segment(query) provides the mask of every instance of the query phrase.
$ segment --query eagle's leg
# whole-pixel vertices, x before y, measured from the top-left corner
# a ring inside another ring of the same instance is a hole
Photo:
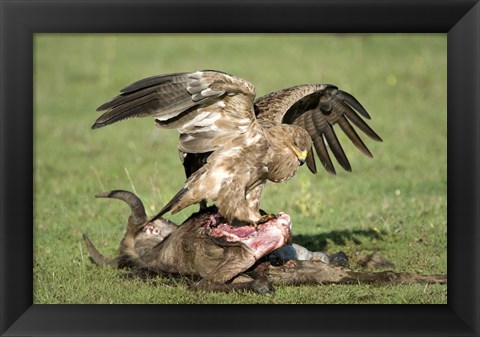
[[[258,207],[253,207],[249,204],[245,198],[235,197],[242,193],[230,192],[232,193],[228,193],[220,195],[215,202],[218,208],[221,215],[228,219],[229,224],[236,227],[249,226],[254,226],[261,217]]]
[[[240,174],[239,172],[231,182],[230,178],[220,182],[222,187],[214,194],[206,198],[215,202],[219,212],[226,220],[229,224],[236,227],[251,226],[255,226],[262,217],[259,207],[259,199],[263,189],[265,181],[260,181],[253,186],[249,174]],[[217,171],[223,172],[221,166]],[[211,177],[204,178],[208,182]],[[196,202],[202,199],[198,198]],[[217,180],[213,179],[214,183]],[[210,170],[215,173],[216,171]],[[208,184],[203,185],[208,186]]]
[[[259,204],[259,200],[261,195],[263,191],[264,185],[265,184],[261,183],[254,187],[253,187],[246,192],[245,197],[246,208],[255,214],[257,220],[253,221],[247,222],[236,219],[235,218],[230,225],[238,227],[248,225],[256,227],[258,225],[269,221],[275,218],[275,214],[271,214],[264,211],[260,209]],[[243,199],[241,202],[243,203]]]

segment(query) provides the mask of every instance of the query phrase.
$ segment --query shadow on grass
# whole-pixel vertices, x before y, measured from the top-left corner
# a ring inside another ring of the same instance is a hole
[[[334,230],[326,233],[322,233],[314,235],[294,235],[293,242],[301,245],[312,251],[326,251],[329,242],[333,243],[337,245],[344,246],[351,242],[357,245],[362,243],[361,239],[365,238],[371,240],[375,239],[378,240],[382,240],[387,233],[386,231],[380,231],[372,229],[368,229],[366,230]]]

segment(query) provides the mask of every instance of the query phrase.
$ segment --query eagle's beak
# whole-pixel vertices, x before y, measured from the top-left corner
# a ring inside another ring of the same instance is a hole
[[[300,166],[304,164],[306,161],[307,152],[305,151],[303,151],[301,156],[298,157],[298,158],[300,165]]]
[[[292,147],[293,150],[297,157],[300,164],[301,165],[303,165],[305,163],[306,159],[308,153],[307,150],[301,151],[294,147]]]

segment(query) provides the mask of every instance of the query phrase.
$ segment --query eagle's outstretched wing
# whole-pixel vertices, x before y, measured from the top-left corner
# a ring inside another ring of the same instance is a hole
[[[241,222],[256,223],[262,219],[259,209],[259,199],[266,181],[282,182],[291,178],[305,159],[311,171],[316,172],[315,161],[313,156],[312,141],[324,167],[331,173],[335,171],[324,140],[344,169],[351,170],[349,163],[332,127],[337,124],[363,153],[371,157],[370,152],[353,128],[351,123],[375,140],[382,140],[363,120],[358,114],[369,119],[368,113],[355,98],[331,85],[305,85],[284,89],[264,96],[254,102],[255,92],[253,85],[242,79],[218,71],[199,71],[191,73],[178,73],[151,77],[138,81],[123,89],[119,95],[96,109],[104,112],[93,125],[94,129],[108,125],[124,119],[149,116],[154,117],[159,127],[177,129],[180,133],[179,148],[188,179],[183,187],[154,218],[170,211],[174,213],[192,204],[209,200],[215,202],[221,214],[230,222],[237,220]]]
[[[301,85],[273,92],[257,99],[255,103],[255,110],[258,120],[265,125],[282,123],[298,125],[307,130],[311,137],[316,151],[323,166],[329,172],[335,174],[335,169],[326,146],[325,140],[331,151],[341,166],[347,171],[351,171],[351,166],[333,128],[336,123],[359,150],[367,156],[372,157],[372,155],[351,124],[354,125],[372,139],[378,141],[383,141],[365,122],[360,116],[370,119],[369,115],[362,105],[349,93],[339,90],[336,86],[325,84],[319,85]],[[307,165],[312,172],[316,174],[316,167],[313,150],[310,150],[307,156]]]
[[[261,217],[258,207],[258,199],[265,181],[266,170],[265,157],[267,150],[267,142],[260,126],[256,123],[253,105],[255,94],[253,85],[242,79],[218,71],[200,71],[189,73],[178,73],[151,77],[136,82],[122,90],[119,96],[100,106],[97,110],[105,112],[96,120],[92,128],[96,129],[125,119],[137,117],[150,117],[155,118],[157,126],[178,130],[180,134],[178,146],[188,179],[183,187],[162,209],[152,220],[167,212],[175,213],[194,203],[202,203],[206,200],[215,201],[221,213],[230,221],[234,219],[254,223]]]
[[[158,126],[177,129],[180,133],[179,150],[188,153],[201,153],[213,151],[222,143],[239,133],[245,131],[255,118],[253,111],[253,103],[255,92],[253,85],[242,79],[217,71],[199,71],[190,73],[178,73],[149,77],[136,82],[121,90],[119,95],[99,107],[96,111],[105,111],[93,124],[92,129],[103,127],[121,120],[138,117],[155,117]]]

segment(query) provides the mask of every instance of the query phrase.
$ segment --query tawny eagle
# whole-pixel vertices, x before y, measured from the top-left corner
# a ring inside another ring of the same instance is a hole
[[[337,124],[359,150],[367,156],[373,156],[352,126],[351,123],[375,141],[381,141],[380,137],[370,128],[360,116],[370,119],[369,114],[352,95],[328,84],[306,84],[283,89],[266,95],[255,100],[255,87],[246,80],[218,71],[207,70],[188,73],[176,73],[149,77],[136,82],[121,90],[118,96],[100,106],[96,111],[105,111],[91,127],[95,129],[126,119],[136,117],[154,117],[158,127],[177,129],[180,134],[178,146],[188,179],[183,187],[153,219],[157,218],[168,212],[175,213],[190,205],[206,200],[215,202],[220,214],[230,223],[257,223],[263,220],[259,207],[259,200],[266,181],[283,182],[291,178],[305,161],[313,174],[317,171],[313,151],[314,147],[324,168],[335,175],[335,170],[327,148],[326,143],[341,166],[351,172],[351,167],[332,126]]]

